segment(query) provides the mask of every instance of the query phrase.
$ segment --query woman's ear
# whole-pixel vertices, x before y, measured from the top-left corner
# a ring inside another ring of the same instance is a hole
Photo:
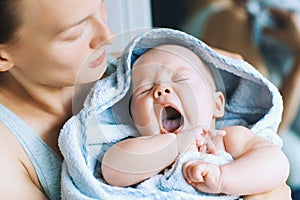
[[[214,98],[214,102],[215,106],[214,111],[214,115],[212,115],[216,118],[223,117],[225,110],[225,98],[222,92],[218,91],[216,93],[215,91]]]
[[[1,45],[0,47],[0,72],[4,72],[7,71],[14,66],[14,65],[10,58],[9,54],[5,53],[7,52],[2,49],[1,50]]]

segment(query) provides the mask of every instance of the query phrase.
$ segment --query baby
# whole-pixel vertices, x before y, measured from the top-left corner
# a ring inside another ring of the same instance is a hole
[[[216,130],[216,120],[224,115],[225,98],[222,92],[218,91],[212,71],[195,53],[185,47],[174,45],[161,45],[147,51],[138,58],[133,65],[132,76],[132,82],[131,115],[137,129],[142,137],[124,140],[112,147],[113,151],[108,150],[103,159],[102,170],[103,176],[107,183],[119,186],[129,186],[140,182],[156,174],[174,162],[178,156],[191,151],[195,152],[207,152],[217,154],[223,151],[229,153],[234,160],[228,163],[219,165],[196,159],[191,159],[185,162],[182,167],[182,172],[186,182],[198,190],[204,192],[214,194],[244,195],[257,194],[269,191],[281,185],[286,181],[289,171],[289,165],[285,156],[279,148],[272,143],[261,137],[256,135],[249,129],[241,126],[233,126],[225,127],[220,131]],[[125,164],[133,162],[137,163],[144,161],[136,168],[148,168],[142,173],[122,173],[135,170]],[[124,165],[115,166],[113,169],[106,164],[117,160],[122,160]],[[152,159],[161,155],[158,165]],[[137,153],[144,154],[143,159],[138,160]],[[151,161],[155,163],[149,169]],[[116,149],[122,150],[116,153]]]

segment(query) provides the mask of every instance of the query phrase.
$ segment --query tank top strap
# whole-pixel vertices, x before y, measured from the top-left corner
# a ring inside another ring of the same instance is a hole
[[[17,139],[29,157],[34,167],[41,185],[45,193],[50,200],[60,199],[60,186],[61,166],[62,160],[42,139],[22,120],[16,115],[9,110],[4,106],[0,103],[0,119]]]

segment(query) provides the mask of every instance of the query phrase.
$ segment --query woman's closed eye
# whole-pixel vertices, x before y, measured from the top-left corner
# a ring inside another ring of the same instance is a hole
[[[83,22],[83,23],[78,26],[75,27],[68,31],[63,37],[63,41],[70,42],[74,41],[81,38],[81,37],[85,35],[87,27],[88,22],[86,21]]]

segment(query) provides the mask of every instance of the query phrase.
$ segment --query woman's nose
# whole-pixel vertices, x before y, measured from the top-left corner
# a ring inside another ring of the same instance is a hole
[[[106,45],[111,44],[113,40],[113,33],[110,29],[105,21],[100,19],[94,19],[93,25],[94,29],[94,35],[90,43],[90,48],[93,49],[99,48]]]
[[[160,85],[157,85],[154,92],[154,98],[158,99],[159,98],[162,96],[171,94],[171,89],[168,88],[168,87]]]

